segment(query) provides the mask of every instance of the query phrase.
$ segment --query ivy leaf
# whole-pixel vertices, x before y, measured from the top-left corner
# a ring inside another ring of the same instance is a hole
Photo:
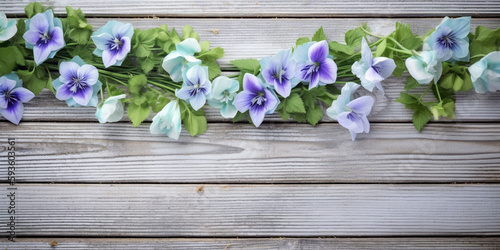
[[[129,87],[129,91],[134,94],[141,94],[146,86],[147,86],[147,79],[145,75],[141,74],[142,75],[136,75],[129,79],[128,83]]]
[[[134,30],[134,34],[132,39],[133,41],[133,45],[132,50],[135,55],[140,58],[145,58],[151,55],[151,49],[155,46],[156,38],[157,38],[159,34],[159,30],[160,29],[156,28],[154,29],[144,30],[136,29]]]
[[[247,119],[248,113],[248,111],[243,113],[242,113],[238,111],[234,118],[233,118],[232,122],[235,123],[245,119]]]
[[[17,74],[23,81],[23,86],[32,92],[36,95],[37,95],[44,89],[47,84],[46,74],[46,70],[43,69],[45,68],[40,66],[35,68],[33,72],[26,70],[17,70]]]
[[[153,112],[157,113],[161,111],[170,101],[170,99],[162,95],[159,95],[156,100],[153,100],[149,103],[151,107]]]
[[[420,86],[420,85],[413,77],[409,76],[410,77],[407,77],[406,83],[404,89],[407,91],[415,88]]]
[[[423,127],[432,119],[433,115],[430,110],[426,107],[422,107],[424,108],[415,109],[412,117],[413,119],[413,123],[418,132],[420,132]]]
[[[160,62],[151,58],[138,58],[138,60],[137,60],[140,65],[142,70],[143,70],[144,74],[147,74]]]
[[[408,49],[411,50],[415,50],[419,48],[422,44],[423,42],[421,38],[417,35],[414,35],[411,30],[409,24],[404,24],[397,22],[396,25],[396,29],[392,36],[396,40],[402,45]]]
[[[380,57],[384,53],[387,46],[387,40],[385,39],[383,39],[381,43],[378,45],[375,53],[375,57]]]
[[[180,100],[179,103],[181,111],[181,115],[183,124],[185,129],[189,132],[191,136],[194,136],[202,134],[207,130],[207,123],[204,111],[200,109],[196,111],[184,101]]]
[[[0,55],[2,55],[0,58],[0,76],[3,75],[10,73],[15,67],[16,65],[16,60],[18,59],[13,59],[19,56],[23,57],[22,56],[17,48],[13,46],[8,46],[10,47],[6,47],[0,48]]]
[[[327,40],[327,38],[325,34],[324,33],[323,27],[321,26],[315,33],[312,38],[311,40],[314,41],[318,42],[320,41]]]
[[[68,50],[69,54],[73,57],[78,56],[85,62],[87,63],[91,63],[94,62],[94,58],[93,51],[88,45],[78,45],[73,48],[74,49]]]
[[[204,66],[207,66],[208,68],[209,79],[212,80],[218,76],[220,75],[221,71],[220,67],[215,60],[211,60],[209,61],[205,61],[201,64]]]
[[[354,50],[352,47],[339,43],[335,41],[333,41],[329,43],[329,49],[332,51],[336,52],[340,52],[344,53],[348,55],[350,55],[354,54]]]
[[[299,95],[295,93],[294,93],[285,99],[286,104],[285,108],[286,112],[291,113],[300,113],[305,114],[306,112],[303,101]]]
[[[394,61],[396,65],[395,71],[394,69],[393,74],[396,77],[401,77],[403,72],[406,70],[406,66],[404,61],[398,56],[394,55],[392,58]]]
[[[218,59],[223,57],[224,55],[224,49],[220,48],[221,47],[217,47],[215,48],[197,56],[195,57],[203,61],[208,60]]]
[[[317,105],[308,109],[306,115],[306,120],[313,126],[314,126],[320,121],[323,116],[323,111],[321,107]]]
[[[346,32],[345,37],[345,41],[347,45],[354,48],[360,45],[361,43],[362,38],[365,36],[365,33],[360,27],[353,29]],[[369,30],[366,23],[361,26],[366,30]]]
[[[38,13],[43,13],[46,9],[39,3],[29,3],[25,8],[25,12],[28,18],[30,18],[37,14]]]
[[[236,60],[233,60],[229,62],[232,64],[241,71],[244,72],[250,72],[257,73],[260,68],[260,61],[259,61],[255,59],[240,59]]]
[[[304,44],[311,41],[310,40],[308,37],[300,37],[302,38],[298,38],[296,42],[296,46],[298,46]]]
[[[67,17],[66,19],[68,31],[67,33],[69,38],[79,44],[84,45],[88,43],[92,32],[92,25],[88,24],[86,19],[84,15],[80,9],[76,10],[66,5]]]
[[[127,113],[129,118],[132,122],[134,127],[138,126],[148,117],[150,113],[150,109],[148,103],[144,103],[140,105],[135,104],[137,103],[132,102],[128,105],[128,109]]]
[[[198,42],[199,40],[199,34],[193,31],[193,28],[189,25],[185,25],[183,28],[183,37],[184,39],[191,38],[195,38]]]

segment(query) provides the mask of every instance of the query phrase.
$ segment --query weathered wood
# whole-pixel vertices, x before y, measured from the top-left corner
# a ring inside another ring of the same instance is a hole
[[[234,0],[229,2],[223,1],[190,1],[174,0],[167,3],[160,0],[153,0],[137,2],[132,0],[108,1],[90,0],[85,2],[73,0],[45,0],[40,2],[47,6],[53,7],[56,13],[65,13],[64,7],[68,5],[74,8],[81,8],[87,15],[96,16],[149,16],[154,15],[159,16],[188,17],[284,17],[341,17],[364,16],[389,17],[399,16],[408,17],[453,16],[465,15],[480,16],[497,16],[500,12],[500,4],[495,1],[476,0],[464,1],[438,1],[434,0],[416,1],[378,0],[379,1],[361,0],[354,1],[340,0],[318,1],[276,1],[266,0],[254,1]],[[12,14],[24,14],[23,8],[30,1],[26,0],[1,0],[0,5],[0,10]]]
[[[317,249],[421,249],[468,249],[472,250],[481,249],[495,249],[500,248],[500,238],[495,237],[481,238],[468,237],[458,238],[441,237],[439,238],[278,238],[261,238],[243,239],[239,238],[219,239],[199,239],[175,238],[171,239],[159,238],[148,238],[146,239],[136,238],[50,238],[17,238],[15,243],[0,238],[0,240],[9,250],[42,249],[51,250],[55,248],[49,245],[57,243],[57,248],[72,249],[117,249],[121,250],[130,249],[197,249],[202,250],[215,249],[219,250],[226,249],[230,250],[239,249],[278,249],[282,250]]]
[[[119,236],[184,237],[228,237],[251,236],[263,237],[290,236],[312,237],[327,236],[453,236],[500,235],[500,185],[358,185],[204,185],[200,192],[198,185],[84,185],[18,184],[16,192],[16,236],[46,236],[69,237],[77,235],[107,237]],[[0,188],[0,204],[7,204],[8,185],[2,184]],[[0,216],[1,221],[8,221],[7,209],[1,209]],[[7,235],[6,224],[2,223],[0,233],[2,237]]]
[[[23,123],[18,126],[0,122],[0,148],[1,162],[0,181],[7,180],[7,138],[16,138],[16,179],[23,182],[75,182],[188,183],[396,183],[432,182],[436,183],[467,182],[498,182],[500,178],[500,126],[496,124],[433,124],[426,127],[421,134],[417,133],[411,124],[372,124],[371,134],[360,134],[355,142],[351,142],[349,132],[337,124],[322,124],[315,127],[300,124],[266,123],[257,128],[247,124],[209,124],[208,131],[201,136],[191,137],[184,130],[177,142],[165,136],[150,135],[148,123],[134,129],[128,124],[63,123]]]

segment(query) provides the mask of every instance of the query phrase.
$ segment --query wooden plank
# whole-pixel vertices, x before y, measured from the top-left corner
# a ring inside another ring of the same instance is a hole
[[[379,1],[362,0],[350,1],[346,0],[312,1],[273,1],[269,0],[249,1],[240,0],[226,1],[192,1],[174,0],[167,3],[160,0],[154,0],[144,1],[139,4],[132,0],[108,1],[90,0],[83,2],[75,0],[45,0],[40,2],[47,6],[53,7],[56,13],[65,13],[64,7],[68,5],[74,8],[81,8],[87,15],[98,16],[149,16],[153,15],[160,16],[183,17],[272,17],[281,16],[304,17],[341,17],[364,16],[389,17],[393,16],[416,17],[469,15],[474,16],[497,16],[500,12],[500,4],[496,1],[477,0],[463,1],[437,1],[433,0],[417,1],[377,0]],[[24,14],[23,8],[30,0],[0,0],[1,11],[11,14]]]
[[[85,185],[17,184],[15,194],[16,216],[16,236],[51,237],[93,236],[106,237],[124,236],[131,237],[231,237],[250,236],[263,237],[292,236],[309,237],[332,236],[455,236],[500,235],[500,185],[342,185],[204,185],[201,192],[197,185]],[[9,185],[2,184],[0,194],[1,204],[8,204]],[[9,221],[6,209],[1,209],[0,217],[2,221]],[[2,223],[0,233],[2,237],[7,235],[6,224]]]
[[[423,238],[257,238],[247,239],[235,238],[223,239],[211,238],[207,239],[187,238],[174,238],[170,239],[160,238],[149,238],[145,239],[137,238],[29,238],[17,238],[15,242],[10,242],[4,239],[0,239],[0,242],[10,250],[14,250],[37,249],[41,250],[45,249],[49,250],[54,249],[49,243],[54,241],[57,242],[57,248],[72,249],[137,249],[197,249],[202,250],[215,249],[219,250],[226,249],[279,249],[283,250],[296,249],[388,249],[468,249],[472,250],[481,249],[493,249],[500,248],[500,238],[496,237],[478,238],[473,237],[453,238],[448,237],[430,238]]]
[[[184,130],[177,142],[165,136],[151,136],[147,123],[135,129],[128,124],[61,123],[23,123],[18,126],[7,123],[0,123],[0,155],[1,181],[7,180],[7,138],[16,138],[16,180],[22,182],[91,182],[166,183],[409,183],[498,182],[500,178],[500,128],[499,124],[433,124],[426,127],[419,135],[411,124],[372,124],[371,134],[360,134],[355,142],[351,141],[349,132],[337,124],[322,124],[315,127],[300,124],[264,123],[259,129],[249,125],[210,123],[206,134],[192,138]]]

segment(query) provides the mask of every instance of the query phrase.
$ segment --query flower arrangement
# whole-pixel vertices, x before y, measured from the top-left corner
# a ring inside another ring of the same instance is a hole
[[[216,60],[224,56],[223,48],[211,48],[208,41],[200,41],[198,34],[189,26],[184,27],[181,34],[165,25],[147,30],[134,29],[132,25],[112,20],[94,31],[81,11],[66,7],[67,18],[56,18],[52,11],[37,3],[29,3],[25,9],[28,19],[10,20],[0,12],[0,115],[18,125],[23,115],[24,105],[45,88],[51,90],[57,99],[75,107],[88,106],[96,107],[96,118],[100,123],[117,122],[123,118],[125,111],[134,126],[139,126],[152,112],[156,113],[150,126],[151,134],[164,134],[173,139],[178,139],[183,126],[193,136],[204,133],[208,126],[202,107],[206,104],[220,110],[221,115],[235,122],[246,119],[258,128],[267,114],[277,112],[283,120],[293,119],[298,122],[307,122],[315,126],[325,114],[350,131],[353,141],[358,133],[367,133],[371,130],[368,118],[375,101],[370,95],[352,99],[354,92],[361,87],[371,92],[376,91],[384,92],[381,82],[392,75],[398,77],[408,74],[404,90],[396,101],[413,110],[413,122],[418,132],[432,119],[437,120],[441,117],[454,118],[454,92],[474,90],[479,93],[492,92],[500,90],[500,28],[493,30],[479,26],[474,34],[470,33],[470,17],[446,18],[435,28],[422,37],[414,34],[408,25],[397,23],[394,31],[385,37],[372,34],[366,24],[346,32],[345,43],[327,40],[322,27],[310,39],[306,37],[299,38],[294,47],[261,59],[242,59],[230,61],[241,73],[230,77],[220,76],[221,70]],[[407,92],[421,85],[427,85],[425,91],[419,95]],[[436,101],[424,102],[423,98],[431,91]]]

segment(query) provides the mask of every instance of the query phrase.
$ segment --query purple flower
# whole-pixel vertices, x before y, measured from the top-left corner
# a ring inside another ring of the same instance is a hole
[[[309,89],[316,87],[320,82],[320,85],[335,83],[337,75],[337,66],[332,59],[328,58],[329,52],[329,47],[327,41],[321,41],[314,43],[308,43],[298,46],[295,51],[293,56],[297,63],[295,69],[295,73],[296,77],[305,82],[309,82]],[[304,52],[307,47],[307,54]]]
[[[14,124],[18,125],[23,115],[24,109],[23,103],[30,101],[35,95],[27,89],[22,87],[22,82],[16,74],[12,73],[7,75],[0,77],[0,114],[8,120]]]
[[[96,107],[98,101],[97,94],[103,84],[98,79],[98,73],[97,68],[84,62],[80,57],[76,56],[70,62],[62,62],[59,67],[60,77],[52,82],[54,89],[56,89],[56,98],[60,100],[65,100],[69,106],[92,106]]]
[[[33,49],[35,62],[38,66],[48,58],[53,58],[57,52],[65,46],[65,45],[62,27],[62,23],[59,18],[54,18],[52,10],[47,10],[46,12],[37,14],[30,19],[25,21],[27,29],[23,36],[26,43],[26,48]]]
[[[262,76],[267,83],[273,85],[277,93],[286,98],[290,95],[291,90],[294,86],[298,84],[299,80],[295,78],[295,63],[292,57],[292,53],[291,49],[280,51],[277,55],[269,58],[265,58],[261,60]]]
[[[369,46],[364,37],[362,39],[362,46],[361,53],[362,57],[360,61],[353,64],[351,68],[352,72],[361,80],[361,84],[363,87],[371,92],[373,91],[374,87],[376,87],[384,94],[384,90],[380,82],[390,76],[396,67],[394,60],[389,58],[383,57],[379,57],[373,58],[371,50]]]
[[[342,88],[341,95],[333,102],[331,107],[327,109],[326,114],[333,119],[336,119],[340,125],[348,129],[349,129],[353,142],[358,133],[369,133],[370,125],[367,116],[370,114],[374,101],[373,97],[368,96],[364,96],[351,101],[351,96],[359,86],[355,83],[349,82]]]
[[[208,76],[208,66],[203,66],[195,65],[184,72],[182,89],[176,91],[176,96],[186,101],[190,100],[189,101],[194,110],[197,110],[204,106],[206,100],[206,96],[210,93],[211,89],[211,83]]]
[[[275,109],[279,102],[279,100],[274,93],[270,90],[265,88],[261,80],[252,74],[246,73],[243,79],[243,91],[237,94],[233,102],[233,103],[239,111],[243,113],[249,110],[250,116],[255,126],[259,127],[262,122],[264,118],[266,113],[272,113]]]
[[[96,46],[94,53],[96,55],[102,57],[104,65],[107,68],[114,65],[120,66],[124,60],[131,49],[131,41],[134,31],[132,25],[128,23],[123,23],[111,20],[92,34],[91,38]]]
[[[469,62],[469,42],[468,35],[470,31],[470,25],[471,17],[464,17],[452,19],[445,17],[441,23],[436,29],[428,38],[426,41],[426,46],[437,52],[439,62],[440,61],[446,61],[450,59],[453,61],[462,61]]]

